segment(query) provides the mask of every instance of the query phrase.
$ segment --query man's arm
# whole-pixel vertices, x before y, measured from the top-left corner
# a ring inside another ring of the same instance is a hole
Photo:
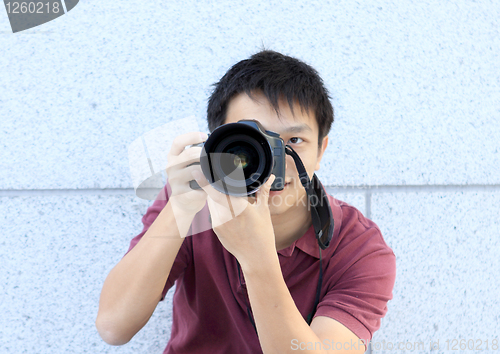
[[[188,145],[198,144],[206,140],[207,135],[200,132],[193,132],[175,137],[167,157],[168,161],[166,170],[172,195],[167,195],[167,190],[156,202],[159,206],[163,205],[162,197],[167,198],[168,202],[161,212],[155,211],[157,217],[137,244],[122,259],[111,271],[105,281],[101,294],[96,324],[99,333],[106,342],[113,345],[125,344],[147,323],[160,299],[173,264],[196,213],[202,209],[206,202],[206,193],[200,190],[192,190],[189,186],[192,171],[201,171],[199,163],[201,147],[190,147],[186,149]]]
[[[309,326],[303,318],[296,306],[283,278],[277,253],[275,257],[263,258],[258,268],[254,266],[250,269],[243,269],[249,298],[261,346],[265,354],[276,353],[297,353],[297,351],[305,350],[309,353],[365,353],[365,347],[356,335],[342,324],[328,317],[318,315]],[[334,347],[337,342],[343,343],[341,347]]]
[[[133,249],[123,257],[121,261],[111,270],[104,283],[100,298],[98,315],[96,321],[96,326],[100,335],[107,344],[120,345],[127,343],[148,321],[161,298],[162,292],[174,261],[194,216],[186,214],[176,213],[175,218],[170,201],[169,202]],[[182,225],[180,231],[176,225]]]

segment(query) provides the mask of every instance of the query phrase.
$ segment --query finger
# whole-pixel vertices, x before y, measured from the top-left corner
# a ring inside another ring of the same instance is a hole
[[[210,200],[218,204],[219,207],[229,213],[229,217],[230,216],[234,218],[240,214],[248,207],[249,203],[247,197],[237,197],[233,196],[220,192],[210,185],[208,181],[202,173],[198,170],[196,171],[192,171],[192,176],[200,186],[207,194],[209,198],[209,206],[210,204]]]
[[[213,188],[203,174],[199,169],[193,169],[191,172],[192,177],[193,177],[201,188],[206,192],[208,196],[216,202],[220,204],[226,205],[227,203],[227,196]]]
[[[167,172],[167,176],[169,177],[181,170],[182,170],[189,166],[194,164],[199,165],[200,161],[200,157],[202,148],[200,147],[190,147],[182,152],[179,156],[174,156],[169,154],[168,159],[167,165],[164,170]]]
[[[202,147],[189,147],[182,151],[178,156],[179,160],[186,161],[191,163],[196,161],[199,162],[202,151]]]
[[[186,167],[195,163],[199,164],[200,160],[200,156],[202,151],[202,147],[191,147],[186,149],[181,153],[177,156],[169,156],[170,158],[168,161],[167,168],[174,171],[186,168]]]
[[[205,192],[203,190],[199,189],[197,190],[191,189],[187,187],[175,193],[175,195],[171,195],[172,199],[174,197],[178,198],[182,196],[183,200],[189,200],[193,202],[198,202],[201,200],[206,200],[207,196]]]
[[[208,202],[209,208],[212,218],[212,224],[214,228],[219,226],[233,219],[235,215],[231,201],[231,197],[220,192],[216,190],[211,186],[206,178],[198,171],[192,171],[192,175],[201,188],[205,191],[208,196]]]
[[[170,155],[177,156],[182,153],[186,146],[190,145],[197,144],[204,142],[208,137],[208,135],[202,132],[192,132],[177,136],[172,143],[170,151]]]
[[[271,186],[275,179],[275,175],[271,173],[271,175],[267,180],[256,193],[257,205],[257,206],[262,207],[268,207],[269,194],[271,187]]]
[[[201,169],[200,165],[192,165],[178,171],[173,175],[168,178],[171,183],[176,183],[177,189],[177,194],[186,193],[195,190],[201,193],[206,196],[206,192],[202,189],[192,189],[190,186],[190,181],[193,181],[194,179],[192,175],[192,171],[200,171],[201,174]]]

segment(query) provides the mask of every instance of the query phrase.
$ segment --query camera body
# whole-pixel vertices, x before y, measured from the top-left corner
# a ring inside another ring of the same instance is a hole
[[[285,182],[286,154],[284,142],[277,133],[265,130],[261,123],[255,120],[240,120],[239,122],[225,124],[215,129],[203,145],[200,162],[203,173],[212,186],[219,191],[226,194],[236,196],[245,196],[254,194],[267,180],[272,173],[276,177],[270,190],[283,190]],[[191,181],[190,186],[194,189],[200,188],[195,181]]]

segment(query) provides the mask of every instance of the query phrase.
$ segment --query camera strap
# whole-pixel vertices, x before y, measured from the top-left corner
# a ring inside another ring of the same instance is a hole
[[[293,158],[298,171],[300,181],[306,191],[308,200],[308,206],[311,212],[312,222],[319,245],[322,250],[326,249],[329,245],[333,236],[334,223],[330,205],[328,198],[324,189],[316,175],[314,174],[311,180],[309,178],[301,159],[291,146],[287,145],[285,147],[286,154],[290,155]]]
[[[314,306],[312,311],[307,317],[306,321],[310,325],[319,303],[323,277],[322,257],[321,250],[326,249],[329,245],[333,236],[334,222],[329,201],[325,191],[317,176],[314,173],[312,180],[310,180],[301,159],[291,146],[287,145],[285,147],[286,154],[290,155],[294,160],[299,176],[301,183],[305,189],[307,194],[309,208],[311,212],[312,222],[319,248],[319,265],[320,269]]]

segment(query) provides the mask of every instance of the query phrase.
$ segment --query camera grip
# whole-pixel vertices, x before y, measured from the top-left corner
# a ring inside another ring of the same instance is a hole
[[[194,180],[190,180],[192,181],[189,181],[189,184],[190,188],[194,190],[201,189],[201,188],[198,183]]]

